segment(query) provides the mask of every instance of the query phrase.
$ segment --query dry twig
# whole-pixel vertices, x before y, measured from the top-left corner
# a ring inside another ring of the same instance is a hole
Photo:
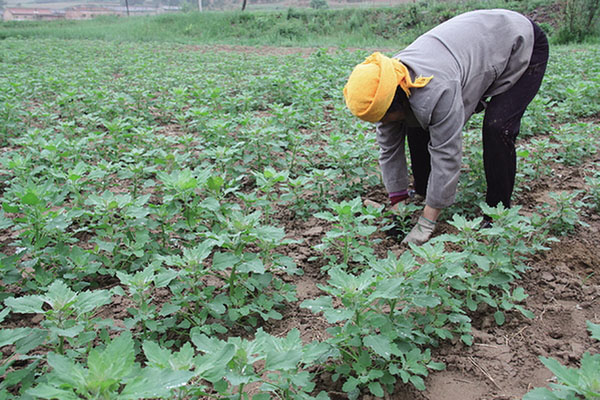
[[[495,381],[488,372],[479,365],[473,358],[474,357],[469,356],[468,358],[474,366],[478,368],[494,385],[497,389],[502,390],[502,389]]]

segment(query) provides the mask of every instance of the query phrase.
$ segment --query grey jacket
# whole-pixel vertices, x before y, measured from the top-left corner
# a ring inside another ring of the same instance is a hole
[[[532,53],[534,39],[532,23],[523,15],[507,10],[481,10],[466,13],[452,18],[419,37],[416,41],[394,56],[407,66],[412,76],[435,76],[424,88],[412,88],[409,100],[410,106],[419,124],[430,133],[429,151],[431,156],[431,172],[428,183],[426,202],[430,207],[445,208],[454,202],[462,158],[462,129],[481,99],[503,93],[513,86],[526,70]],[[389,193],[405,190],[409,183],[405,153],[405,128],[402,122],[376,124],[377,140],[380,147],[380,164],[384,183]]]

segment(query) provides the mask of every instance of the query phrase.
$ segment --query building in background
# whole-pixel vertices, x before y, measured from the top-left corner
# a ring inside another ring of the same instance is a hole
[[[89,19],[99,16],[116,15],[123,15],[120,11],[113,9],[115,8],[97,6],[93,5],[80,5],[71,7],[65,9],[65,18],[68,19],[80,20]]]
[[[57,10],[40,8],[14,8],[10,7],[4,9],[3,16],[4,21],[24,21],[31,20],[29,21],[42,20],[50,20],[65,19],[65,11],[61,10]]]
[[[90,4],[86,5],[83,4],[62,9],[28,8],[21,7],[17,8],[10,7],[5,9],[1,15],[4,21],[23,21],[46,20],[68,19],[73,20],[85,20],[100,16],[128,16],[127,8],[120,6],[102,6]],[[129,6],[129,15],[134,16],[153,15],[174,12],[179,12],[183,9],[178,6],[168,6],[165,5],[157,7]]]

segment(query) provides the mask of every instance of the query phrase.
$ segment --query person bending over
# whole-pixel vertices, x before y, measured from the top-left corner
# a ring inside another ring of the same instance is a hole
[[[409,197],[409,180],[405,155],[405,139],[409,143],[414,190],[425,199],[425,207],[417,223],[403,241],[420,245],[430,239],[441,210],[454,202],[461,165],[462,151],[462,129],[472,114],[485,110],[482,133],[484,166],[487,185],[486,203],[494,208],[500,203],[509,208],[515,179],[516,169],[515,141],[520,129],[520,122],[526,108],[539,90],[547,65],[549,50],[547,38],[537,24],[517,12],[497,9],[474,11],[459,15],[435,27],[418,38],[411,44],[391,58],[376,51],[354,68],[343,90],[347,107],[356,116],[365,121],[376,123],[376,136],[380,151],[379,163],[384,184],[388,192],[392,207]]]

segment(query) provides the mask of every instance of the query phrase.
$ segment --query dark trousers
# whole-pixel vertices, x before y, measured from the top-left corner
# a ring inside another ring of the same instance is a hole
[[[545,71],[549,55],[549,48],[546,36],[536,23],[532,22],[534,29],[534,44],[532,56],[528,67],[524,73],[511,89],[490,99],[486,108],[483,124],[483,153],[484,167],[487,185],[486,203],[493,207],[501,203],[508,208],[513,190],[516,172],[516,159],[515,142],[520,129],[521,119],[527,107],[539,90]],[[427,184],[431,168],[429,151],[427,147],[430,139],[428,131],[418,128],[407,128],[407,135],[414,179],[414,188],[417,193],[426,196]]]

